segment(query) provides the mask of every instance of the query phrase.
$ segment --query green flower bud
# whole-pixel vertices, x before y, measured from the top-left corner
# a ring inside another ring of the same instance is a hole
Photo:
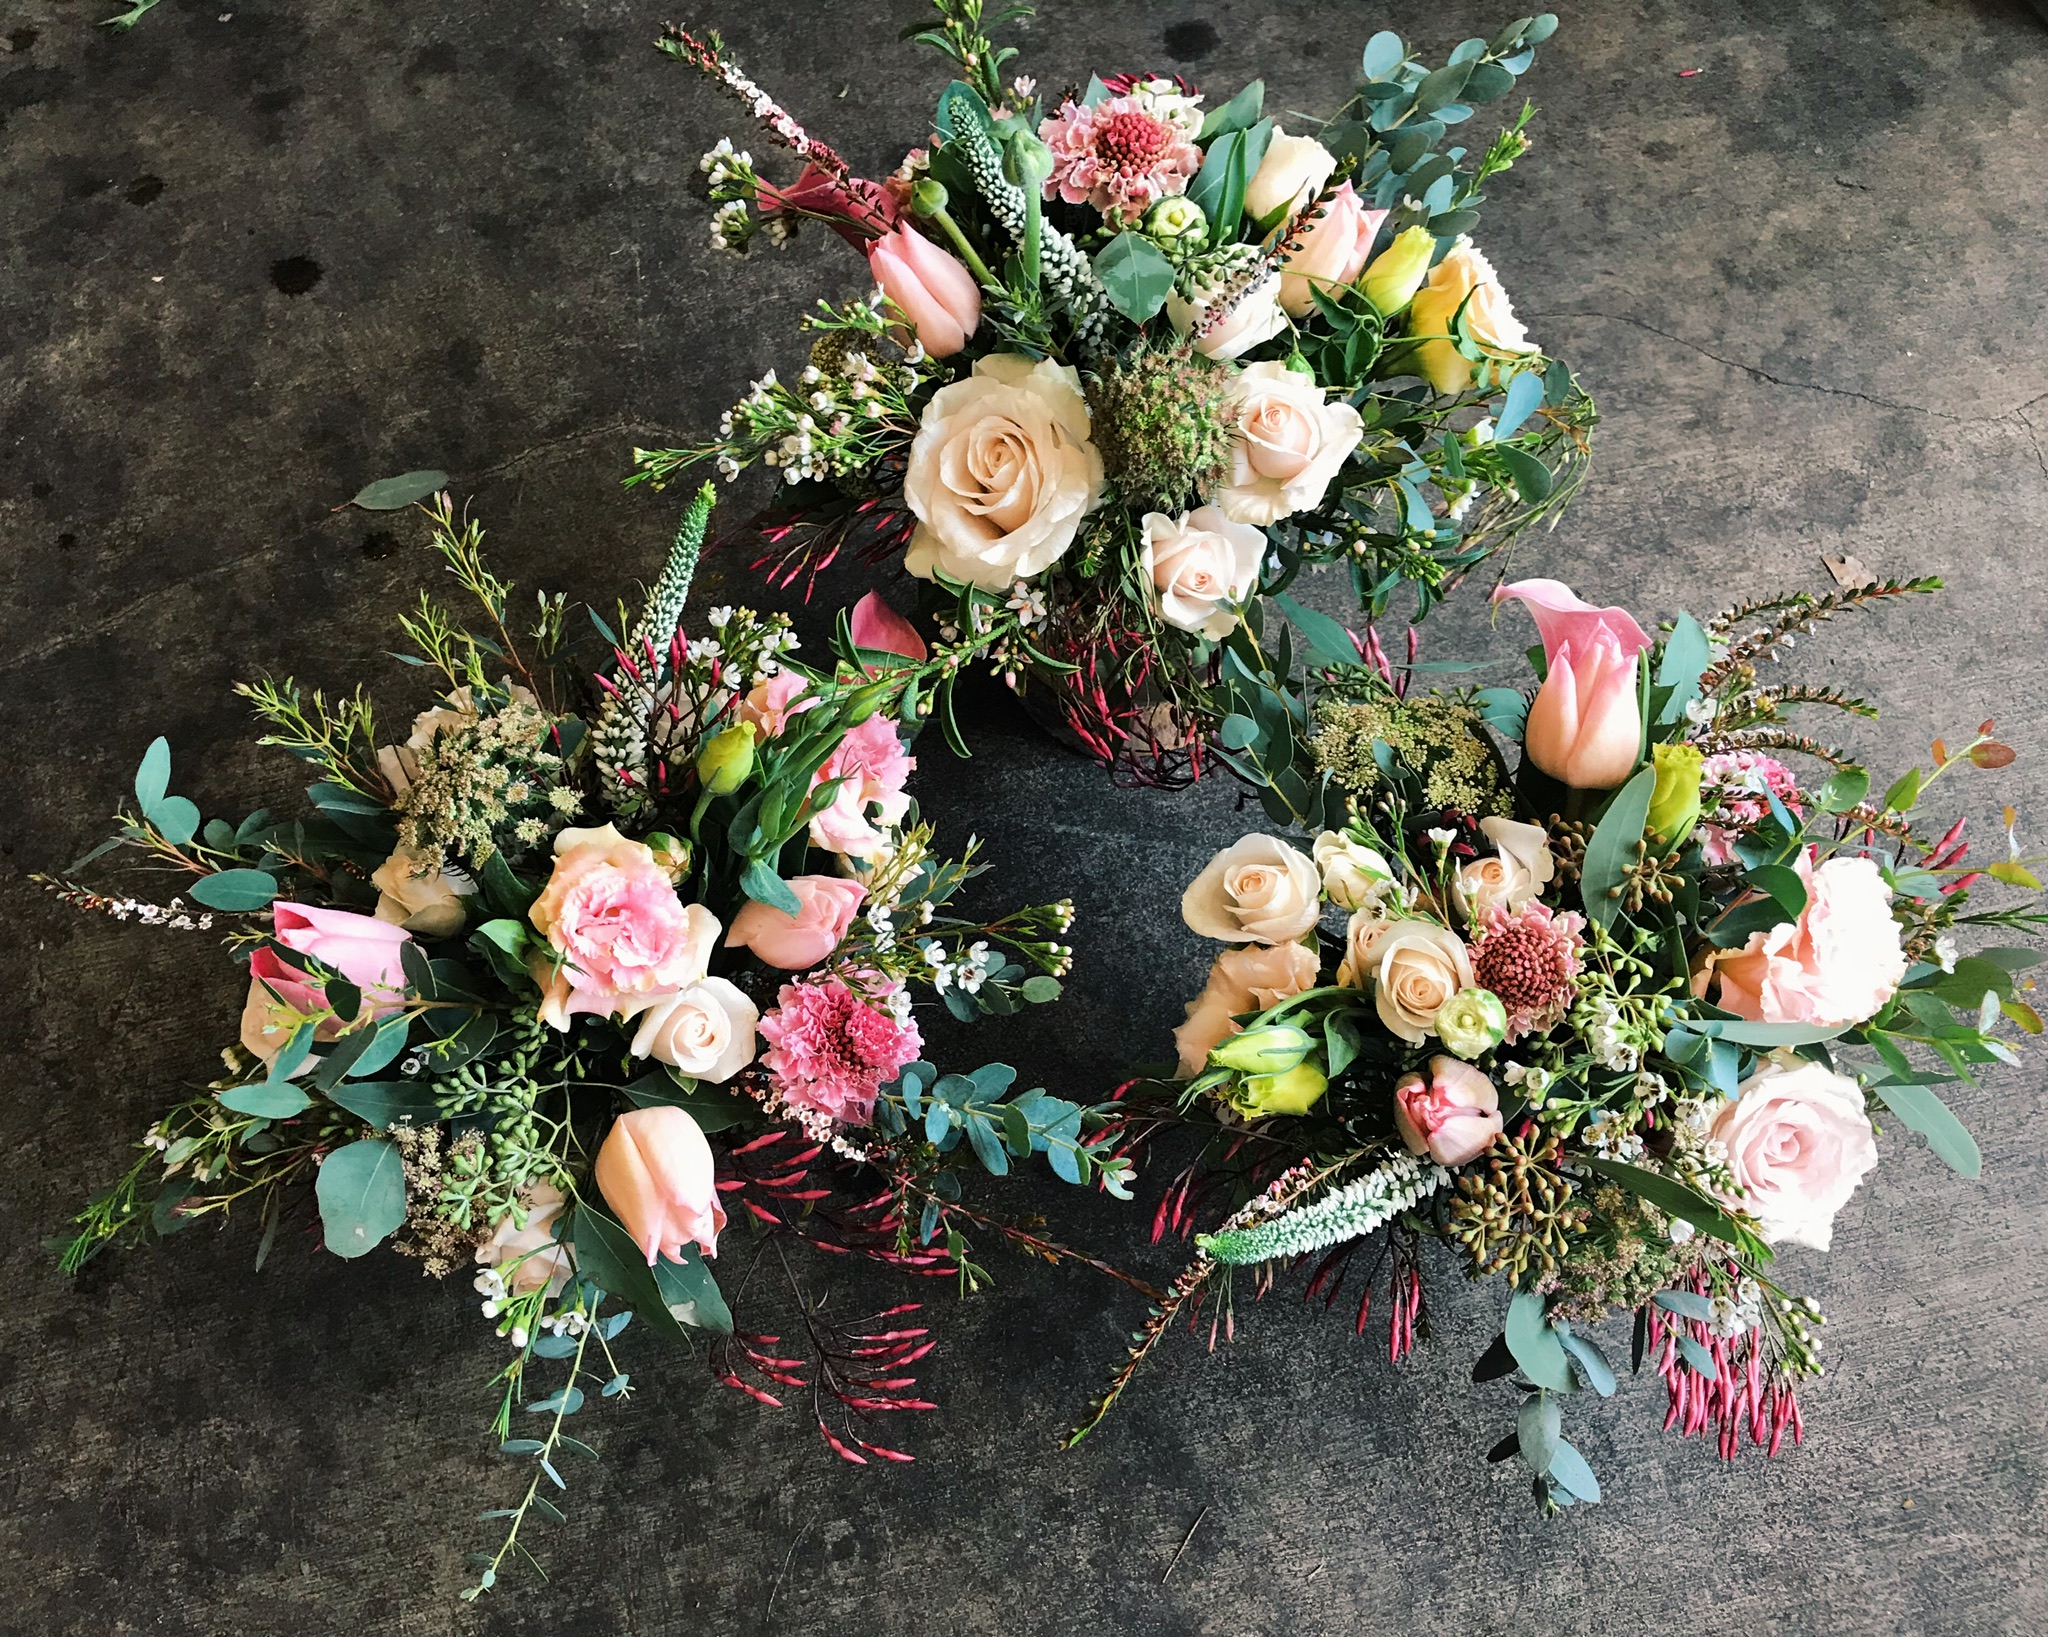
[[[1691,833],[1700,816],[1703,754],[1697,746],[1681,743],[1663,743],[1650,748],[1655,780],[1645,831],[1667,849],[1677,846]]]
[[[1314,367],[1301,352],[1295,351],[1285,361],[1285,367],[1291,372],[1304,377],[1312,381],[1316,379]]]
[[[1012,131],[1005,139],[1004,174],[1009,181],[1030,193],[1037,193],[1053,168],[1052,154],[1048,146],[1036,136],[1024,131]]]
[[[1327,1091],[1328,1081],[1323,1072],[1312,1064],[1304,1062],[1285,1072],[1252,1077],[1241,1083],[1228,1098],[1232,1106],[1248,1117],[1257,1118],[1280,1115],[1302,1115],[1308,1113]]]
[[[1391,317],[1405,309],[1427,278],[1436,247],[1436,237],[1425,227],[1417,225],[1404,230],[1367,268],[1361,282],[1362,291],[1374,309],[1384,317]]]
[[[949,198],[948,192],[944,185],[934,180],[927,178],[916,183],[911,191],[909,204],[912,214],[920,218],[928,219],[945,211]]]
[[[1439,1008],[1433,1020],[1434,1031],[1453,1054],[1469,1062],[1502,1043],[1508,1022],[1505,1006],[1498,996],[1485,988],[1469,987],[1457,992]]]
[[[1208,1061],[1211,1066],[1262,1075],[1282,1074],[1298,1065],[1315,1044],[1306,1031],[1290,1025],[1276,1024],[1248,1029],[1230,1037],[1211,1051]]]
[[[1144,222],[1144,232],[1156,241],[1167,243],[1183,239],[1196,239],[1206,235],[1208,227],[1207,215],[1200,206],[1183,195],[1163,198],[1153,205]]]
[[[727,726],[703,741],[695,764],[697,775],[705,791],[714,795],[725,795],[737,790],[750,775],[754,767],[756,727],[749,721]]]

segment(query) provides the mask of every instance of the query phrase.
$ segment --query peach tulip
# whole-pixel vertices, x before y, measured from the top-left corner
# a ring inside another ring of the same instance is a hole
[[[606,1202],[653,1267],[660,1256],[680,1261],[685,1244],[696,1243],[706,1256],[715,1256],[717,1236],[727,1222],[717,1194],[712,1153],[702,1130],[687,1112],[673,1105],[631,1109],[617,1117],[595,1160],[594,1177]]]
[[[1587,605],[1559,581],[1534,579],[1499,587],[1492,600],[1515,599],[1528,603],[1544,645],[1548,674],[1529,712],[1524,741],[1527,754],[1536,767],[1574,789],[1609,790],[1624,782],[1640,762],[1642,729],[1638,693],[1639,655],[1653,642],[1625,609]]]
[[[977,328],[981,314],[981,295],[973,276],[962,263],[904,223],[869,246],[870,271],[885,294],[914,326],[925,353],[940,359],[960,353]]]
[[[1357,279],[1365,267],[1374,240],[1389,211],[1366,207],[1358,198],[1350,182],[1343,183],[1326,202],[1323,215],[1297,232],[1298,247],[1283,260],[1279,304],[1297,320],[1314,311],[1313,289],[1333,296]]]

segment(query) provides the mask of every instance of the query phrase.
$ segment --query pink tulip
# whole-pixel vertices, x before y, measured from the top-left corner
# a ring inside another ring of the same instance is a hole
[[[250,962],[250,987],[241,1024],[240,1039],[244,1048],[267,1065],[273,1062],[305,1016],[319,1016],[314,1040],[324,1043],[339,1037],[346,1025],[327,1012],[323,986],[313,982],[306,972],[285,962],[268,946],[254,950]],[[315,1065],[309,1058],[300,1072]]]
[[[279,944],[310,957],[337,971],[363,993],[366,1007],[389,1010],[402,1003],[406,989],[400,949],[411,937],[403,928],[372,917],[334,909],[279,901],[272,906],[274,935]]]
[[[766,964],[783,970],[798,971],[816,967],[829,958],[843,940],[867,891],[860,883],[838,877],[802,876],[786,882],[802,905],[795,915],[750,899],[735,916],[726,939],[727,947],[749,949]]]
[[[1487,1076],[1475,1068],[1450,1056],[1435,1056],[1428,1061],[1428,1078],[1417,1072],[1403,1076],[1395,1088],[1395,1124],[1405,1144],[1416,1155],[1427,1154],[1440,1165],[1454,1167],[1468,1163],[1489,1149],[1504,1129],[1497,1090]]]
[[[662,1255],[679,1262],[686,1244],[696,1243],[706,1256],[715,1256],[717,1236],[727,1221],[718,1199],[712,1153],[702,1130],[687,1112],[673,1105],[631,1109],[617,1117],[595,1161],[594,1177],[604,1198],[652,1267]]]
[[[1282,307],[1292,316],[1300,319],[1314,309],[1313,289],[1332,297],[1356,280],[1364,269],[1373,243],[1389,211],[1363,206],[1349,181],[1341,185],[1326,203],[1323,215],[1299,232],[1297,248],[1284,259],[1279,299]]]
[[[1559,581],[1536,579],[1499,587],[1492,600],[1519,599],[1529,604],[1544,645],[1549,672],[1530,710],[1525,733],[1525,751],[1537,768],[1577,790],[1612,789],[1626,780],[1640,761],[1642,728],[1638,695],[1639,655],[1653,642],[1625,609],[1587,605]]]
[[[870,269],[879,287],[913,324],[925,352],[937,359],[959,354],[977,328],[981,314],[981,294],[972,275],[962,263],[904,223],[869,246]]]
[[[925,641],[912,623],[896,611],[875,592],[870,591],[857,602],[849,615],[853,643],[860,649],[892,653],[920,663],[927,659],[929,650]]]

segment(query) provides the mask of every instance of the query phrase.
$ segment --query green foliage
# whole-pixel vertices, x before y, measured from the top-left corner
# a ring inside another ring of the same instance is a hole
[[[364,1139],[337,1150],[321,1164],[316,1187],[326,1249],[341,1257],[352,1258],[368,1253],[406,1221],[406,1195],[403,1166],[396,1147],[383,1139]]]
[[[365,510],[380,511],[400,510],[424,500],[442,489],[447,484],[447,473],[437,470],[422,469],[368,483],[346,503]]]

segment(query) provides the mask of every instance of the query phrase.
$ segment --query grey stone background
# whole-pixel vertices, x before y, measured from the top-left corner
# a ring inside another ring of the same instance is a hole
[[[450,469],[517,579],[601,600],[657,566],[676,500],[620,492],[630,445],[700,434],[762,368],[797,363],[796,314],[859,271],[828,235],[738,265],[709,251],[694,160],[722,132],[766,153],[735,107],[648,48],[662,13],[627,3],[166,0],[127,37],[92,26],[113,0],[0,0],[0,865],[6,1343],[0,1346],[0,1630],[27,1633],[1183,1634],[1612,1632],[2037,1633],[2047,1628],[2039,1072],[2033,1065],[1954,1098],[1986,1150],[1984,1179],[1961,1183],[1903,1132],[1844,1217],[1833,1253],[1790,1259],[1834,1318],[1802,1452],[1734,1465],[1660,1432],[1652,1383],[1572,1416],[1608,1504],[1541,1524],[1512,1476],[1484,1465],[1509,1400],[1466,1379],[1500,1299],[1437,1268],[1434,1341],[1404,1366],[1283,1294],[1244,1309],[1234,1347],[1172,1342],[1106,1428],[1074,1455],[1053,1449],[1138,1314],[1122,1287],[989,1253],[1000,1284],[963,1304],[926,1290],[948,1339],[926,1375],[944,1410],[908,1431],[917,1465],[854,1471],[826,1455],[799,1412],[765,1413],[712,1386],[690,1359],[637,1355],[638,1397],[586,1417],[605,1454],[542,1543],[554,1580],[463,1610],[453,1596],[509,1478],[481,1437],[494,1351],[464,1289],[434,1290],[395,1257],[344,1264],[294,1240],[252,1278],[253,1228],[197,1233],[60,1280],[42,1246],[177,1086],[202,1080],[239,1004],[229,959],[208,941],[77,917],[28,883],[94,841],[149,737],[170,734],[181,788],[212,810],[292,800],[293,767],[253,746],[230,681],[284,670],[333,689],[367,678],[395,719],[420,704],[417,680],[381,656],[428,566],[414,522],[328,509],[368,479],[424,464]],[[1538,146],[1490,200],[1482,237],[1538,338],[1579,367],[1606,411],[1593,481],[1572,513],[1516,562],[1653,617],[1822,577],[1823,550],[1949,579],[1941,599],[1847,622],[1797,655],[1799,672],[1882,696],[1900,753],[1997,714],[2023,760],[1944,795],[1990,823],[2008,799],[2044,839],[2048,490],[2048,29],[2016,0],[1601,1],[1574,5],[1532,76]],[[1246,822],[1224,783],[1179,796],[1113,791],[988,694],[969,764],[930,748],[918,788],[955,834],[983,834],[1008,895],[1072,893],[1085,912],[1068,1000],[987,1039],[1057,1091],[1099,1095],[1133,1056],[1157,1055],[1207,956],[1174,917],[1179,885]],[[1341,99],[1365,36],[1389,23],[1435,54],[1506,19],[1492,4],[1047,3],[1016,37],[1049,87],[1118,67],[1180,68],[1223,94],[1262,73],[1272,106],[1320,111]],[[944,66],[890,42],[916,4],[715,7],[743,62],[859,164],[885,168],[919,131]],[[1137,1210],[1043,1184],[1002,1197],[1163,1279]],[[1474,586],[1429,627],[1429,652],[1511,656],[1527,638],[1518,616],[1490,631]],[[707,595],[742,594],[745,554],[715,562]],[[900,1288],[841,1276],[848,1305]]]

